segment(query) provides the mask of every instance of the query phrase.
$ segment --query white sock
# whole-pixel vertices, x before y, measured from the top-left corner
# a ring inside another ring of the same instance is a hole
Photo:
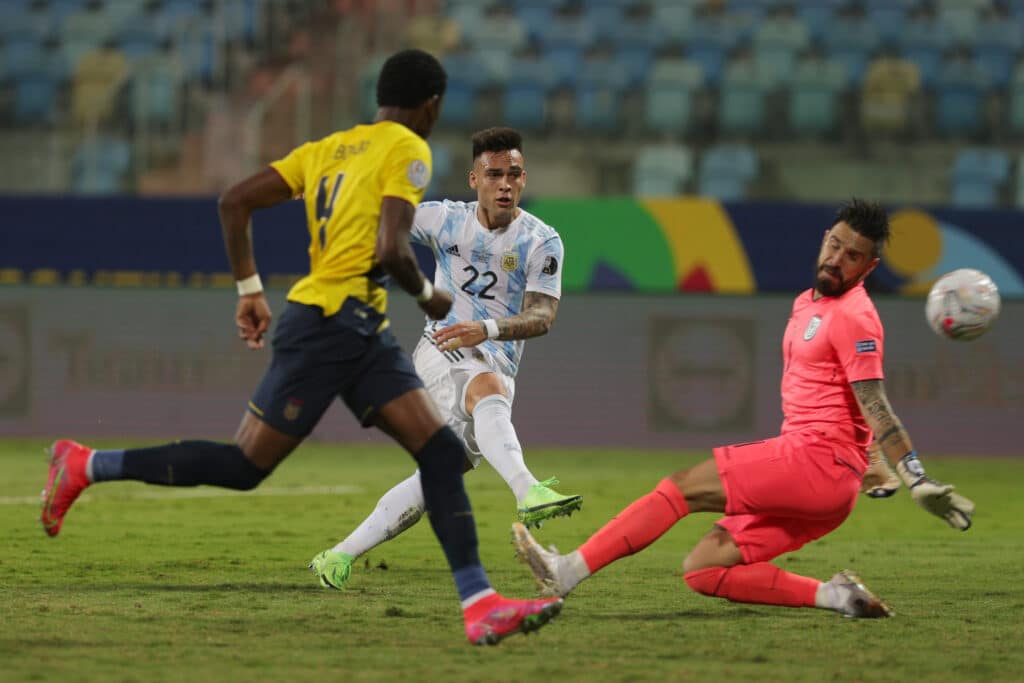
[[[815,607],[839,611],[846,604],[848,597],[848,590],[829,581],[820,583],[816,592],[815,603]]]
[[[415,524],[421,517],[425,508],[419,469],[413,475],[396,485],[383,495],[370,515],[347,537],[332,549],[357,558],[380,544],[400,534]]]
[[[574,551],[562,557],[559,569],[567,572],[569,576],[562,576],[563,582],[571,587],[575,587],[579,583],[591,575],[590,570],[579,551]],[[569,581],[565,581],[568,577]]]
[[[538,482],[525,465],[521,446],[511,421],[511,405],[507,398],[499,394],[494,394],[486,397],[478,402],[473,411],[475,439],[483,456],[494,468],[510,487],[518,502],[525,497],[531,485]]]

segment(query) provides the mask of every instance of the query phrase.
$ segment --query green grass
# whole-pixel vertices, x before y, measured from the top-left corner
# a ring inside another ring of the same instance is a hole
[[[611,566],[576,589],[558,620],[535,636],[510,638],[497,648],[474,648],[465,642],[456,595],[440,551],[426,522],[371,552],[355,571],[349,591],[322,590],[305,566],[315,553],[331,545],[364,517],[384,490],[411,471],[410,460],[395,449],[306,445],[260,487],[270,495],[230,494],[218,497],[178,498],[179,493],[216,493],[215,489],[171,490],[125,482],[92,488],[69,515],[59,539],[43,535],[33,501],[46,479],[42,441],[0,441],[0,679],[5,681],[312,680],[313,676],[346,681],[438,680],[495,681],[785,680],[790,681],[1012,681],[1023,677],[1024,595],[1019,591],[1024,530],[1024,459],[930,459],[929,473],[952,482],[978,503],[975,529],[959,534],[915,507],[905,491],[884,502],[864,499],[841,530],[778,561],[785,569],[825,579],[842,567],[853,567],[897,610],[895,619],[852,621],[827,612],[741,605],[695,595],[681,582],[680,560],[715,519],[707,514],[683,521],[645,552]],[[537,476],[559,475],[563,491],[585,494],[584,509],[572,518],[550,521],[537,537],[569,550],[665,475],[695,462],[701,455],[638,451],[531,450],[527,460]],[[466,478],[478,519],[482,558],[497,589],[515,596],[532,595],[533,583],[525,567],[516,562],[508,539],[515,501],[495,473],[486,466]],[[314,486],[349,486],[348,492],[308,492]]]

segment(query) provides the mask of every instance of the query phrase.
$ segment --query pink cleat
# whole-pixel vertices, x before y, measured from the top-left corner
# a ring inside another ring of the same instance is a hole
[[[51,457],[47,484],[41,495],[42,508],[40,518],[45,531],[50,537],[59,535],[65,515],[72,504],[90,483],[86,475],[86,463],[94,450],[70,440],[59,440],[52,445],[50,451]]]
[[[472,606],[481,608],[476,611],[471,607],[467,612],[465,625],[467,637],[474,645],[495,645],[505,638],[518,632],[525,633],[538,630],[560,613],[563,602],[561,598],[548,598],[528,600],[512,600],[496,594],[485,599],[489,604]],[[478,619],[471,620],[470,613],[486,610]]]

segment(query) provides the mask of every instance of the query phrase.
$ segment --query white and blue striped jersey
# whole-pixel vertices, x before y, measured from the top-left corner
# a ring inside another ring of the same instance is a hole
[[[427,331],[462,321],[506,318],[521,312],[526,291],[535,291],[557,298],[561,296],[561,273],[564,251],[560,236],[553,228],[525,210],[505,228],[490,230],[479,223],[476,216],[477,202],[444,201],[421,203],[416,212],[411,234],[411,241],[431,247],[436,260],[434,286],[452,293],[453,304],[448,316],[442,321],[427,320]],[[503,372],[515,377],[524,347],[524,340],[508,341],[487,340],[478,346],[498,362]]]

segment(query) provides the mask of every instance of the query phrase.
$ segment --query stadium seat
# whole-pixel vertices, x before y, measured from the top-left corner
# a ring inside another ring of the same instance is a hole
[[[801,61],[797,67],[790,90],[788,111],[790,129],[799,136],[806,133],[820,134],[834,130],[838,122],[838,100],[846,85],[846,74],[841,64],[821,58],[808,58]]]
[[[618,49],[615,59],[624,71],[626,78],[626,88],[633,88],[641,85],[649,72],[654,61],[654,49],[642,46],[625,46]]]
[[[771,78],[764,77],[757,63],[748,55],[732,63],[728,67],[719,89],[719,100],[717,112],[717,119],[720,130],[726,133],[754,133],[763,129],[765,117],[765,101]]]
[[[954,206],[963,207],[990,208],[998,205],[999,195],[1009,177],[1010,165],[1009,155],[1005,151],[989,148],[965,148],[958,153],[953,166],[951,176],[951,200]]]
[[[1017,137],[1024,137],[1024,65],[1019,65],[1014,72],[1008,87],[1009,110],[1008,123],[1010,132]]]
[[[775,10],[758,26],[753,35],[754,57],[760,71],[772,79],[773,84],[786,83],[791,79],[796,65],[798,55],[810,45],[810,32],[802,20],[784,6]]]
[[[181,106],[180,102],[181,90],[184,80],[184,75],[180,65],[170,54],[164,56],[147,58],[136,63],[132,78],[131,91],[132,109],[136,118],[150,124],[171,125],[179,115]]]
[[[554,87],[574,87],[582,60],[582,51],[574,45],[564,44],[547,45],[543,50],[542,58],[546,65],[545,67],[555,78]]]
[[[517,81],[513,80],[504,88],[502,107],[504,119],[508,125],[530,131],[535,131],[543,129],[547,126],[547,103],[548,89],[542,84],[535,82]]]
[[[757,176],[759,165],[756,152],[750,146],[734,144],[713,146],[705,151],[699,163],[699,194],[712,197],[725,201],[742,199],[746,197],[749,183]]]
[[[945,63],[936,83],[936,128],[940,133],[957,136],[977,133],[985,127],[984,111],[985,97],[988,91],[988,75],[979,69],[975,63],[967,58],[965,51],[960,50]]]
[[[691,34],[694,14],[692,6],[684,3],[665,2],[656,4],[652,9],[652,22],[658,29],[658,38],[661,43],[676,44],[685,44]]]
[[[859,5],[849,5],[844,8],[823,38],[827,54],[833,59],[843,64],[848,78],[853,85],[860,86],[871,55],[881,46],[881,38],[878,28],[864,15],[863,10]]]
[[[48,124],[53,123],[55,119],[59,82],[49,73],[42,71],[32,71],[21,75],[15,83],[14,104],[13,116],[17,123],[30,126]]]
[[[676,144],[663,144],[643,147],[638,151],[633,167],[633,180],[632,193],[636,196],[675,196],[683,193],[692,173],[693,159],[691,151],[687,147]]]
[[[645,88],[644,99],[645,108],[644,112],[645,124],[652,131],[666,133],[683,133],[689,127],[692,110],[692,100],[695,92],[703,83],[703,73],[699,65],[687,60],[675,58],[664,58],[656,61],[651,71]]]
[[[616,61],[612,52],[600,48],[583,60],[574,93],[574,118],[576,127],[583,131],[611,132],[620,126],[620,115],[622,98],[628,84],[628,76],[623,65]]]
[[[102,136],[82,142],[77,149],[71,163],[70,188],[72,192],[84,194],[109,194],[123,191],[126,178],[131,165],[131,148],[127,141]]]

